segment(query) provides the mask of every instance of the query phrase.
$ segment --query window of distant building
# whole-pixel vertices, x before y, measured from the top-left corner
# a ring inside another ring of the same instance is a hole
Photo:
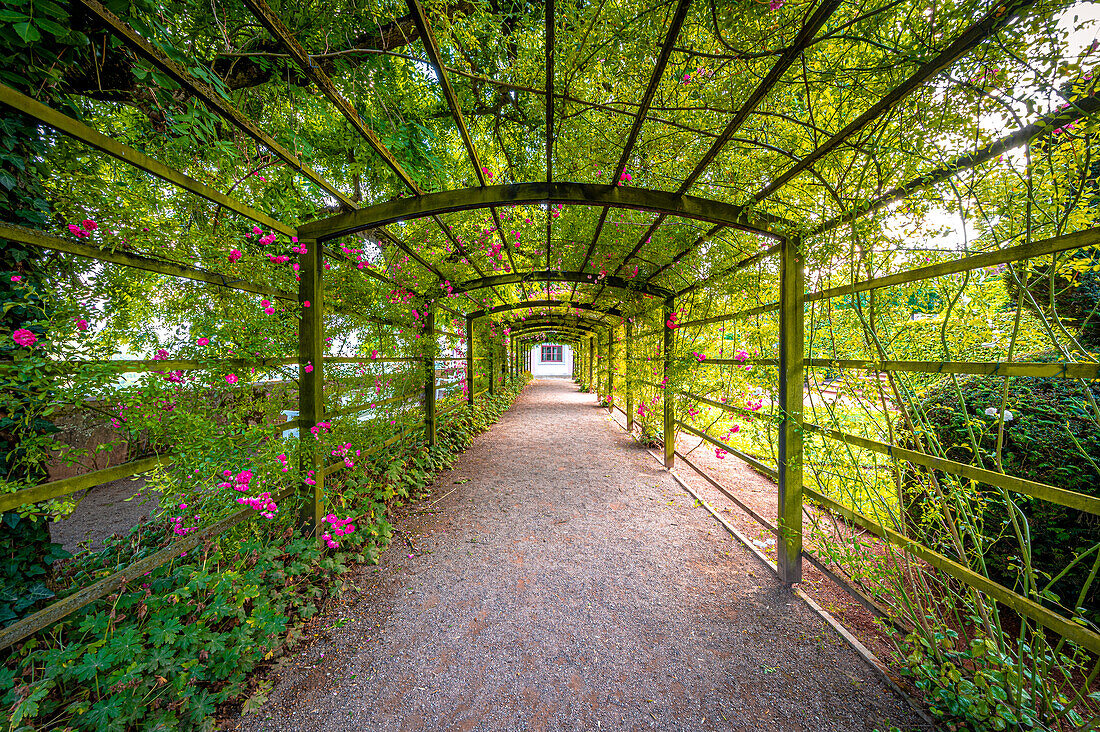
[[[541,348],[541,362],[546,363],[561,363],[563,360],[562,346],[558,345],[543,345]]]

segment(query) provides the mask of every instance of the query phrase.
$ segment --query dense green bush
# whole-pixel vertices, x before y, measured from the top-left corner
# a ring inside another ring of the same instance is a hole
[[[0,671],[0,703],[10,716],[10,729],[25,732],[41,728],[103,731],[136,729],[179,730],[213,729],[218,709],[246,697],[246,709],[263,703],[263,692],[254,693],[253,672],[300,639],[299,624],[319,612],[324,598],[339,590],[339,578],[356,562],[374,563],[393,533],[385,516],[391,507],[420,496],[437,471],[450,464],[475,436],[500,416],[518,392],[507,386],[497,396],[480,399],[475,408],[462,408],[443,419],[434,449],[415,438],[376,456],[368,470],[336,475],[325,485],[334,509],[355,518],[358,530],[341,538],[340,550],[331,553],[293,526],[294,511],[286,510],[275,522],[251,521],[241,525],[56,624],[8,652]],[[166,522],[157,521],[135,528],[128,536],[111,538],[102,552],[81,556],[63,565],[53,582],[78,589],[160,549],[174,538]]]
[[[1026,273],[1027,288],[1036,302],[1024,298],[1024,306],[1034,311],[1036,304],[1047,318],[1058,318],[1067,329],[1076,336],[1082,345],[1091,349],[1100,348],[1100,267],[1100,247],[1087,247],[1067,253],[1054,278],[1050,278],[1050,265],[1038,265]],[[1015,298],[1019,290],[1015,280],[1007,270],[1003,275],[1007,291]]]
[[[1093,496],[1100,496],[1100,433],[1087,393],[1100,403],[1100,382],[1083,383],[1076,379],[1011,377],[1006,407],[1014,419],[1006,422],[1003,450],[1003,470],[1007,474]],[[985,413],[987,408],[1001,406],[1003,379],[967,376],[958,380],[965,409],[960,409],[958,393],[950,379],[944,379],[925,393],[922,406],[931,427],[949,459],[994,469],[998,422]],[[1061,572],[1079,554],[1100,541],[1100,518],[1039,499],[1013,493],[1013,499],[1027,518],[1033,567],[1039,571],[1039,588]],[[1019,586],[1021,550],[1010,522],[1009,514],[995,489],[981,490],[986,563],[991,577],[1010,587]],[[1046,598],[1073,612],[1092,563],[1088,560],[1070,571],[1051,586],[1052,597]],[[1094,582],[1082,604],[1093,620],[1100,620],[1100,582]],[[1048,362],[1057,360],[1055,353],[1043,353],[1023,360]],[[969,431],[973,431],[980,459],[974,455]],[[917,501],[925,512],[929,504]]]

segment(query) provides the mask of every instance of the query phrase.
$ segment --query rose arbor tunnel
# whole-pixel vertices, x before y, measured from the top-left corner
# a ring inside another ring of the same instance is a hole
[[[1005,696],[1044,719],[1091,713],[1088,691],[1099,670],[1100,502],[1092,475],[1098,429],[1097,270],[1096,79],[1084,70],[1097,46],[1074,50],[1064,30],[1077,8],[1049,2],[960,3],[930,11],[922,2],[621,3],[611,8],[542,1],[521,7],[336,3],[323,21],[252,0],[174,9],[167,20],[130,5],[122,17],[95,0],[80,0],[53,21],[15,23],[25,78],[12,71],[0,86],[0,113],[23,157],[1,170],[39,214],[12,198],[0,206],[0,235],[15,304],[3,310],[12,446],[0,507],[9,517],[64,514],[82,491],[132,475],[160,475],[167,509],[197,495],[206,507],[148,555],[20,608],[0,631],[0,649],[17,648],[123,594],[126,583],[265,520],[334,545],[355,516],[380,540],[393,491],[351,504],[382,473],[390,485],[438,470],[456,426],[480,421],[527,379],[531,346],[550,342],[572,348],[574,379],[643,443],[660,449],[666,483],[680,460],[760,522],[779,583],[799,584],[806,559],[900,632],[899,647],[931,688],[948,683],[942,669],[978,639],[1043,680],[1040,691]],[[85,409],[91,393],[136,411],[112,418],[129,452],[122,464],[50,481],[45,456],[68,449],[36,422],[60,407]],[[767,510],[752,507],[687,452],[685,439],[774,481]],[[94,302],[109,308],[84,340]],[[157,297],[121,297],[123,280]],[[957,617],[973,623],[956,639]]]

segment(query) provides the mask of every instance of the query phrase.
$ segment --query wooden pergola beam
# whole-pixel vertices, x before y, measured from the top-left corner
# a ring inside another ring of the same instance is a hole
[[[482,309],[468,313],[469,316],[475,319],[490,315],[517,310],[541,308],[564,308],[570,310],[580,310],[601,313],[622,319],[624,314],[616,308],[598,309],[589,303],[555,300],[538,300],[505,304]]]
[[[817,236],[905,198],[910,195],[952,178],[962,172],[972,169],[1038,137],[1064,127],[1086,117],[1100,112],[1100,94],[1093,93],[1086,97],[1075,100],[1065,109],[1043,117],[1016,131],[968,154],[954,158],[949,162],[901,185],[865,203],[824,222],[806,232],[805,237]]]
[[[101,151],[138,169],[151,174],[167,182],[210,201],[287,236],[296,236],[297,230],[175,169],[156,160],[136,149],[121,143],[64,114],[4,85],[0,85],[0,102],[47,125],[72,138]]]
[[[356,109],[341,95],[328,75],[315,63],[290,30],[263,0],[243,0],[244,4],[261,23],[269,33],[285,47],[298,67],[320,90],[324,95],[343,115],[399,178],[410,190],[419,195],[422,191],[419,186],[404,169],[389,150],[366,123]]]
[[[986,39],[1003,28],[1020,13],[1035,4],[1036,0],[1009,0],[1001,4],[996,4],[992,10],[972,25],[934,58],[922,65],[912,74],[859,116],[769,183],[750,199],[749,205],[754,205],[768,198],[813,164],[843,143],[849,138],[869,124],[881,118],[913,92],[921,88],[934,77],[974,49]]]
[[[81,4],[109,28],[114,35],[135,53],[152,64],[210,107],[214,112],[268,149],[289,167],[307,178],[347,207],[356,208],[355,203],[282,146],[218,94],[207,84],[197,79],[157,49],[96,0],[78,0]]]
[[[530,182],[427,193],[418,197],[387,201],[299,226],[300,235],[325,241],[341,236],[395,222],[410,220],[438,214],[500,206],[537,203],[603,206],[663,212],[669,215],[723,224],[727,227],[760,234],[778,240],[782,233],[774,230],[768,219],[739,206],[717,201],[665,191],[644,188],[570,182]]]
[[[453,292],[464,293],[479,289],[500,285],[536,281],[576,282],[582,284],[596,284],[596,276],[580,272],[556,270],[543,270],[508,273],[490,276],[453,284]],[[642,289],[634,281],[607,275],[600,280],[609,287],[631,291],[639,294],[662,298],[673,295],[671,291],[651,284]]]
[[[612,185],[617,185],[626,168],[651,106],[653,99],[662,79],[672,52],[691,4],[691,0],[679,0],[664,40],[659,50],[657,61],[632,122],[630,131],[611,180]],[[599,219],[582,264],[579,269],[583,271],[587,266],[596,247],[610,207],[605,206],[601,211]],[[658,217],[659,222],[664,217]]]
[[[690,189],[773,88],[793,63],[814,40],[818,32],[841,4],[841,0],[825,0],[803,26],[795,40],[787,49],[726,126],[676,192],[683,195]],[[662,213],[642,235],[629,253],[621,260],[614,273],[619,275],[631,259],[638,254],[667,217]],[[600,297],[602,289],[593,299]]]

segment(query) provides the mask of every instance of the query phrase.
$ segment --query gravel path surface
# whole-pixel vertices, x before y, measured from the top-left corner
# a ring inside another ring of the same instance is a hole
[[[857,730],[922,728],[922,724],[843,641],[690,499],[662,469],[569,380],[535,380],[491,431],[479,437],[452,470],[440,475],[430,499],[411,508],[395,524],[401,531],[377,567],[365,568],[357,580],[363,591],[324,613],[313,626],[314,640],[280,666],[266,706],[226,726],[246,730],[572,730],[576,729],[685,730]]]

